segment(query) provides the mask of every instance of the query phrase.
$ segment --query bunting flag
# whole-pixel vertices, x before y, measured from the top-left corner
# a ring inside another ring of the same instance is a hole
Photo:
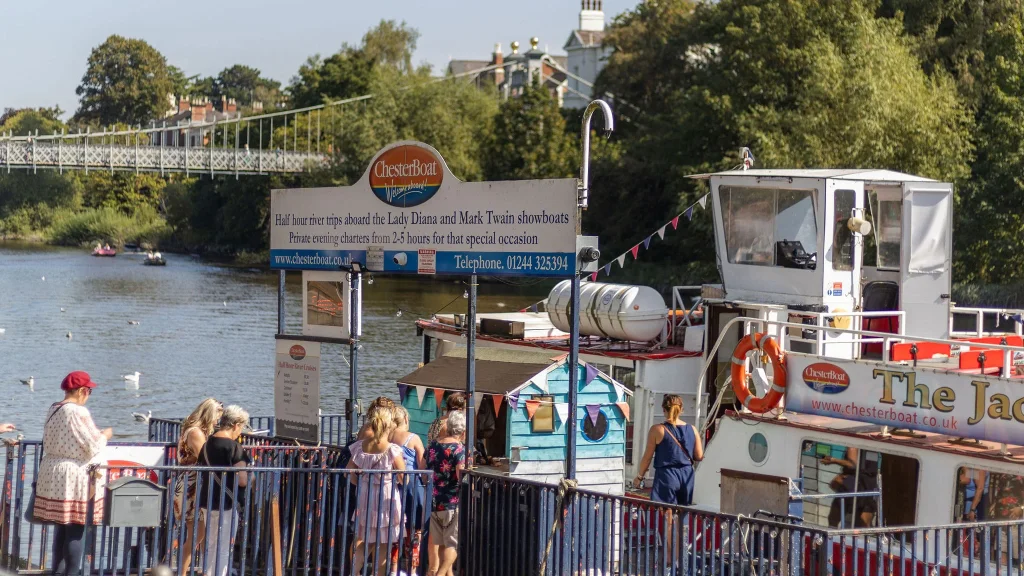
[[[444,399],[444,390],[440,388],[434,388],[433,390],[437,407],[438,412],[441,412]]]
[[[608,263],[603,269],[606,276],[610,275],[612,267],[611,263]]]
[[[592,282],[596,281],[598,276],[598,272],[596,271],[590,275],[590,279]]]
[[[545,393],[549,392],[547,381],[546,374],[539,374],[530,380],[531,384],[532,384]]]
[[[632,247],[630,251],[634,259],[634,260],[638,258],[639,249],[640,245],[638,244],[633,247]]]
[[[400,398],[400,403],[404,403],[404,401],[408,393],[408,385],[402,384],[398,384],[398,390]]]
[[[701,197],[698,201],[698,203],[702,209],[706,209],[706,204],[709,194],[705,194],[705,195]]]
[[[629,405],[625,402],[619,401],[614,404],[619,408],[623,415],[626,420],[629,421],[630,417]]]
[[[620,269],[624,267],[625,259],[626,254],[622,254],[616,259],[618,264],[619,264]]]
[[[597,377],[598,371],[594,366],[589,363],[585,365],[585,370],[584,387],[589,384]]]
[[[555,411],[561,423],[566,423],[568,419],[568,403],[555,403],[554,405]]]
[[[598,416],[600,413],[600,405],[594,404],[587,404],[586,408],[589,418],[594,426],[597,426]]]
[[[484,394],[478,392],[473,394],[473,397],[475,408],[478,412],[481,407],[482,407]]]
[[[616,384],[612,384],[615,390],[616,396],[616,402],[622,402],[623,400],[624,390],[623,386]]]
[[[525,406],[527,413],[528,420],[531,421],[535,413],[540,405],[540,401],[531,399],[525,401]]]
[[[665,235],[666,231],[667,225],[665,225],[660,228],[657,232],[659,239],[664,240]]]
[[[501,406],[504,400],[504,396],[497,394],[491,396],[492,401],[494,409],[495,416],[499,415],[500,413]]]
[[[693,216],[693,206],[689,206],[684,213],[684,216],[688,219],[686,220],[691,221]]]
[[[670,221],[673,228],[673,230],[677,230],[680,215],[679,217],[678,215],[675,217]]]
[[[518,401],[519,395],[516,391],[507,396],[509,404],[513,410],[518,410]]]
[[[643,243],[645,251],[646,250],[648,249],[652,239],[652,236],[648,236],[644,239]]]
[[[425,386],[417,385],[415,386],[418,400],[418,405],[421,407],[426,395],[427,388]]]

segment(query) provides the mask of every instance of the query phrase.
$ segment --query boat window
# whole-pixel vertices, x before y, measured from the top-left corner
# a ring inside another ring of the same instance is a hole
[[[952,522],[1020,520],[1024,515],[1024,476],[991,471],[976,467],[960,466],[955,473],[956,477]]]
[[[584,438],[592,442],[598,442],[604,439],[608,432],[608,420],[604,411],[599,409],[595,419],[592,419],[589,414],[584,415],[581,424],[581,428]]]
[[[541,396],[535,396],[534,399],[540,402],[531,420],[531,431],[535,433],[546,432],[555,432],[554,417],[554,396],[546,395]]]
[[[899,270],[902,233],[902,198],[891,199],[879,199],[875,192],[871,192],[870,199],[870,205],[874,227],[873,234],[875,240],[877,257],[876,265],[879,270]]]
[[[914,458],[859,449],[838,444],[807,440],[802,445],[801,466],[802,516],[806,522],[817,525],[844,528],[913,525],[915,520],[919,463]],[[877,494],[881,491],[882,510]],[[865,495],[851,496],[856,493]]]
[[[615,366],[611,373],[614,380],[620,383],[631,391],[635,391],[635,376],[636,372],[634,368],[621,367]],[[632,419],[628,419],[626,423],[625,454],[625,461],[628,465],[633,463],[633,448],[634,426]],[[635,414],[633,402],[633,395],[625,395],[624,401],[628,404],[631,414]]]
[[[834,197],[834,231],[832,251],[832,266],[835,271],[851,271],[853,264],[853,234],[848,227],[847,222],[853,214],[855,206],[855,192],[851,190],[836,190]]]
[[[727,255],[730,263],[734,263],[806,269],[815,269],[816,263],[817,230],[814,211],[813,190],[799,190],[733,187],[722,186],[718,189],[722,206]]]
[[[753,463],[759,466],[765,463],[769,454],[769,446],[766,438],[761,432],[756,432],[750,436],[748,443],[748,453]]]

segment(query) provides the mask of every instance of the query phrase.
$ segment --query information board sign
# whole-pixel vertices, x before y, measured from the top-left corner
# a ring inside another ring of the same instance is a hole
[[[276,435],[316,443],[320,441],[320,421],[319,417],[320,395],[320,343],[290,340],[276,340],[276,348],[274,402]]]
[[[379,151],[360,180],[349,187],[273,190],[271,200],[270,264],[273,269],[338,270],[357,262],[371,271],[429,274],[472,274],[567,277],[576,272],[577,179],[559,179],[492,182],[462,182],[455,177],[435,149],[419,142],[399,142]]]
[[[303,335],[345,339],[350,337],[350,301],[351,296],[348,272],[332,272],[302,271],[303,300],[302,331]]]

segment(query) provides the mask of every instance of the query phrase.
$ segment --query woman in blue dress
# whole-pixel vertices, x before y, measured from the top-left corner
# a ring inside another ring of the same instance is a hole
[[[682,400],[679,395],[665,395],[662,405],[666,421],[652,426],[648,434],[647,446],[638,469],[639,473],[634,480],[634,486],[641,486],[643,479],[653,460],[655,470],[651,496],[652,501],[678,505],[691,505],[694,485],[694,463],[703,459],[703,446],[695,427],[681,420]]]

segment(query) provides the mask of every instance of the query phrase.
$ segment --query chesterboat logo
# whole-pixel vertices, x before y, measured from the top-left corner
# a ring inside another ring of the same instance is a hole
[[[803,370],[802,377],[807,386],[816,391],[826,394],[837,394],[842,392],[847,389],[850,383],[850,378],[847,372],[841,368],[832,364],[819,362],[809,365]]]
[[[305,348],[297,344],[290,347],[289,352],[289,356],[294,360],[298,361],[304,359],[306,353]]]
[[[369,181],[372,190],[379,199],[391,206],[403,208],[412,207],[422,204],[431,198],[439,189],[443,178],[442,163],[429,150],[413,145],[401,145],[384,152],[373,163],[370,170]]]

